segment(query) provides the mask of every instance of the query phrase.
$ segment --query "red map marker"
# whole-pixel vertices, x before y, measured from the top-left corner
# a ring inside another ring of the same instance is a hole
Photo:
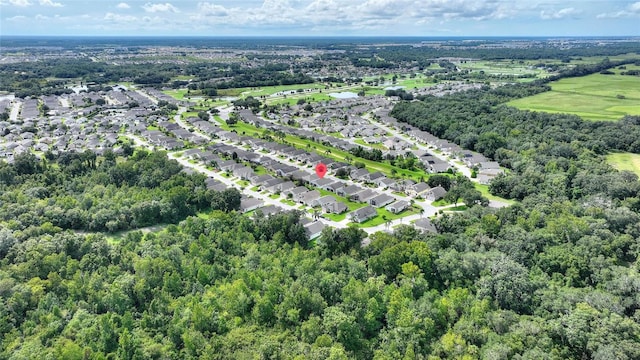
[[[319,178],[323,178],[327,172],[327,168],[325,164],[321,163],[318,163],[316,166],[315,170],[317,175]]]

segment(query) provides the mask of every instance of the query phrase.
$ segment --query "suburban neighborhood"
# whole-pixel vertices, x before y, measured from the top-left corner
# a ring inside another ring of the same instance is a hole
[[[305,140],[309,144],[326,145],[347,153],[354,149],[379,150],[384,158],[411,157],[428,174],[459,172],[470,177],[473,168],[478,171],[474,181],[484,185],[504,171],[496,163],[487,160],[483,155],[462,149],[457,145],[405,124],[401,124],[388,114],[395,100],[384,96],[330,100],[316,107],[318,111],[305,110],[302,105],[289,106],[270,113],[255,113],[251,110],[224,106],[200,118],[187,111],[196,104],[170,97],[160,90],[115,85],[106,91],[92,92],[81,91],[73,94],[24,99],[4,97],[0,102],[0,112],[10,113],[9,121],[0,122],[0,129],[4,134],[0,144],[0,156],[10,163],[17,154],[31,151],[39,156],[69,151],[79,152],[90,151],[101,157],[107,150],[119,155],[128,140],[155,150],[164,150],[183,165],[186,171],[199,171],[208,175],[207,188],[220,191],[233,186],[244,192],[241,211],[269,213],[287,210],[300,210],[313,220],[304,226],[310,230],[326,226],[343,227],[350,223],[365,224],[371,219],[380,218],[377,225],[362,228],[369,232],[387,229],[397,224],[427,219],[442,210],[431,203],[445,197],[447,191],[440,186],[430,187],[426,182],[391,176],[375,169],[369,169],[348,156],[339,159],[327,150],[323,152],[310,147],[302,148],[286,142],[286,136]],[[274,135],[267,137],[236,130],[226,126],[229,116]],[[326,164],[328,175],[320,179],[313,169],[318,163]],[[160,105],[168,106],[178,110],[174,116],[167,115]],[[429,225],[421,229],[433,230]]]

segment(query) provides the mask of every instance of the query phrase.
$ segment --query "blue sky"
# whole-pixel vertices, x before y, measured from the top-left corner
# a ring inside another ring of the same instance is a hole
[[[640,1],[602,0],[336,0],[289,0],[199,1],[185,0],[165,2],[142,1],[0,0],[0,35],[102,35],[249,36],[443,36],[606,36],[627,35],[640,36]]]

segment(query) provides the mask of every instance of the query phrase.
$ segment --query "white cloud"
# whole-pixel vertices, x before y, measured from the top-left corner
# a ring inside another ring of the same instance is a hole
[[[176,8],[176,7],[169,3],[147,3],[141,7],[147,12],[152,13],[171,12],[176,13],[180,11]]]
[[[12,18],[7,18],[8,21],[21,21],[26,20],[26,17],[21,15],[17,15],[19,16],[10,17]]]
[[[540,18],[544,20],[561,19],[568,17],[576,16],[576,15],[580,14],[580,11],[572,7],[568,8],[565,8],[558,11],[552,11],[542,10],[540,13]]]
[[[609,18],[619,18],[636,17],[640,17],[640,1],[629,5],[626,9],[615,12],[607,13],[602,13],[596,16],[598,19]]]
[[[223,17],[229,15],[229,10],[223,6],[207,2],[198,3],[198,13],[207,16]]]
[[[9,0],[9,2],[10,4],[15,6],[24,7],[32,5],[28,0]]]
[[[123,22],[125,23],[130,22],[134,22],[138,20],[137,17],[129,15],[123,15],[109,12],[105,14],[104,19],[105,21],[112,22],[119,22],[117,23]]]
[[[40,5],[44,6],[57,7],[63,7],[63,4],[58,2],[54,2],[51,0],[39,0]]]
[[[121,9],[130,9],[130,5],[126,3],[122,2],[122,3],[117,4],[116,8]]]

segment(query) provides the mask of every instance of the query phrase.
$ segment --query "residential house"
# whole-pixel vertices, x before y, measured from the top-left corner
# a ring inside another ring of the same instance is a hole
[[[430,232],[437,233],[437,230],[429,218],[420,218],[413,223],[415,227],[424,231]]]
[[[263,201],[262,200],[250,197],[246,197],[241,199],[240,210],[244,213],[254,210],[258,208],[263,205]]]
[[[336,190],[336,194],[343,197],[350,198],[354,195],[363,190],[362,188],[356,185],[350,185],[343,187]]]
[[[256,175],[255,174],[255,173],[252,168],[251,168],[247,166],[241,166],[233,169],[233,175],[243,180],[247,180]]]
[[[275,214],[279,213],[283,211],[283,209],[277,206],[273,205],[269,205],[267,206],[266,206],[256,210],[256,214],[261,213],[263,216],[268,217]]]
[[[345,186],[345,183],[340,181],[336,181],[323,187],[324,190],[336,193],[338,189],[339,189]]]
[[[205,184],[208,190],[221,191],[225,191],[223,190],[227,189],[227,185],[213,178],[208,178],[205,180]]]
[[[294,189],[296,186],[294,182],[290,181],[286,181],[278,185],[278,189],[280,192],[281,193]]]
[[[367,175],[369,176],[365,176],[365,181],[369,183],[377,184],[377,181],[387,177],[384,174],[378,171],[370,174]]]
[[[305,231],[309,238],[309,240],[313,240],[317,238],[321,235],[323,230],[327,225],[319,221],[315,221],[305,225],[304,227]]]
[[[415,184],[414,180],[406,179],[405,180],[401,180],[397,182],[393,185],[391,187],[393,190],[406,193],[407,189],[411,186]]]
[[[385,177],[383,178],[378,180],[376,184],[380,187],[384,189],[387,189],[393,187],[396,183],[396,181],[395,180]]]
[[[316,200],[312,201],[314,202],[310,205],[314,207],[319,206],[324,208],[325,205],[336,202],[338,201],[332,196],[328,195],[317,198]]]
[[[323,188],[328,185],[336,181],[331,179],[325,178],[321,178],[316,175],[311,175],[309,182],[309,184],[319,188]]]
[[[222,161],[217,164],[217,166],[220,170],[225,171],[232,171],[235,166],[238,165],[235,160],[225,160],[227,161]]]
[[[430,201],[435,201],[440,199],[444,197],[447,193],[447,191],[443,188],[440,186],[438,186],[431,189],[426,193],[426,197],[425,198]]]
[[[477,175],[478,182],[482,184],[488,184],[497,176],[504,173],[503,169],[497,168],[481,168]]]
[[[357,169],[350,172],[350,178],[355,181],[364,181],[368,179],[369,173],[366,169]]]
[[[349,213],[348,216],[349,217],[351,221],[355,222],[360,223],[364,222],[377,216],[377,211],[374,207],[370,206],[366,206],[364,207],[356,210]]]
[[[322,208],[326,213],[341,214],[347,211],[348,210],[348,206],[342,202],[337,201],[335,202],[325,204]]]
[[[268,180],[263,183],[261,187],[262,190],[266,190],[271,193],[275,193],[279,192],[279,188],[280,184],[284,183],[286,181],[280,178],[273,178],[275,179]]]
[[[429,185],[423,182],[420,182],[406,187],[405,193],[409,196],[416,197],[421,196],[425,196],[427,192],[431,189]]]
[[[319,191],[315,190],[313,190],[303,194],[301,199],[298,201],[308,206],[313,206],[313,202],[318,199],[321,195]]]
[[[284,196],[293,198],[296,202],[302,196],[300,195],[309,191],[306,187],[302,186],[299,186],[292,189],[284,191],[281,194]]]
[[[366,202],[370,199],[380,194],[372,190],[367,188],[355,194],[350,197],[353,201]]]
[[[371,205],[377,208],[379,208],[387,205],[395,201],[395,198],[387,194],[382,194],[378,195],[369,199],[368,202]]]
[[[398,200],[386,206],[385,208],[389,211],[395,214],[397,214],[403,211],[409,207],[410,206],[410,202],[405,200]]]
[[[262,175],[258,175],[253,177],[249,179],[250,183],[255,186],[259,186],[263,184],[265,182],[275,178],[271,175],[269,174],[266,174]]]

